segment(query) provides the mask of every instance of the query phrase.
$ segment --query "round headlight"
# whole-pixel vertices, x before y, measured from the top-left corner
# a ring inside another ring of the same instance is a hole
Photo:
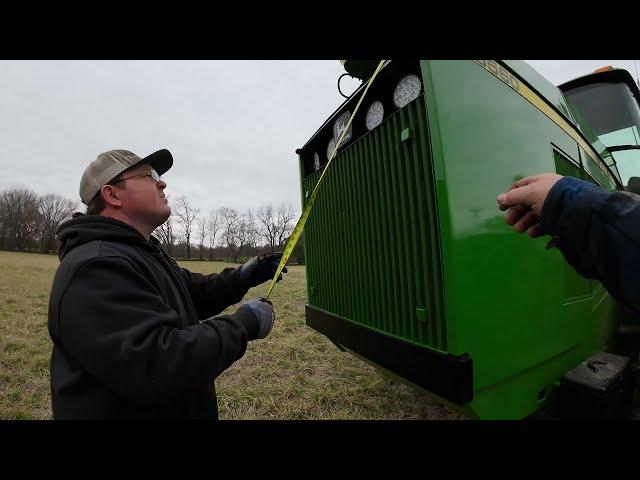
[[[319,155],[316,151],[314,154],[313,160],[314,158],[314,170],[318,170],[320,167],[320,160]]]
[[[349,111],[342,114],[336,121],[333,128],[334,139],[338,139],[342,133],[346,128],[347,124],[349,121],[351,115]],[[341,144],[345,143],[351,138],[352,134],[352,125],[350,124],[342,140]]]
[[[397,108],[402,108],[419,96],[421,88],[421,82],[418,76],[410,74],[401,79],[398,83],[394,91],[394,103]]]
[[[383,104],[379,101],[374,101],[370,106],[367,112],[365,120],[366,126],[368,130],[371,130],[378,126],[382,121],[384,114],[384,109]]]
[[[327,159],[330,160],[333,153],[336,145],[336,141],[335,138],[331,138],[331,139],[328,144],[327,149]]]

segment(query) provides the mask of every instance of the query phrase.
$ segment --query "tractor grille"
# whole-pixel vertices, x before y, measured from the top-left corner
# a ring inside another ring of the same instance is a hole
[[[416,100],[387,118],[382,124],[342,150],[333,161],[319,192],[305,228],[305,251],[310,305],[395,337],[440,350],[446,350],[446,341],[435,191],[424,100],[421,94]],[[319,179],[322,169],[304,178],[302,185],[305,203]]]

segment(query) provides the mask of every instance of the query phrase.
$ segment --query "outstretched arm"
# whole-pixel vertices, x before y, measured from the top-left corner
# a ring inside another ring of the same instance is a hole
[[[497,197],[500,210],[507,210],[506,221],[519,232],[527,232],[532,238],[547,234],[553,237],[551,244],[559,248],[568,262],[583,276],[598,279],[613,296],[640,315],[640,214],[640,196],[626,192],[609,192],[596,185],[571,177],[564,177],[553,174],[543,174],[525,178],[516,183],[506,192]]]

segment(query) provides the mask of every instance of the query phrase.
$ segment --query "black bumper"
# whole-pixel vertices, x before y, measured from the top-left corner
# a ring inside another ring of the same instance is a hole
[[[472,360],[468,355],[456,356],[441,353],[390,337],[348,321],[319,309],[306,305],[306,321],[308,326],[330,338],[335,343],[340,344],[412,383],[458,405],[462,406],[470,402],[473,396],[473,375]]]

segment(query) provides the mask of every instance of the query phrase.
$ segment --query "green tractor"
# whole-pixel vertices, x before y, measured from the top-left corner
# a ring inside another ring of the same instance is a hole
[[[548,171],[585,179],[608,189],[638,189],[640,170],[640,93],[630,74],[626,70],[606,69],[556,87],[523,61],[393,61],[387,61],[375,78],[341,142],[317,196],[304,230],[308,304],[306,308],[306,323],[344,349],[471,418],[495,419],[595,417],[608,418],[628,416],[632,402],[640,320],[615,302],[598,282],[580,277],[556,249],[545,249],[549,238],[529,239],[506,225],[495,196],[521,177]],[[303,209],[365,89],[365,81],[314,134],[298,151]],[[347,73],[367,81],[378,62],[344,61]]]

